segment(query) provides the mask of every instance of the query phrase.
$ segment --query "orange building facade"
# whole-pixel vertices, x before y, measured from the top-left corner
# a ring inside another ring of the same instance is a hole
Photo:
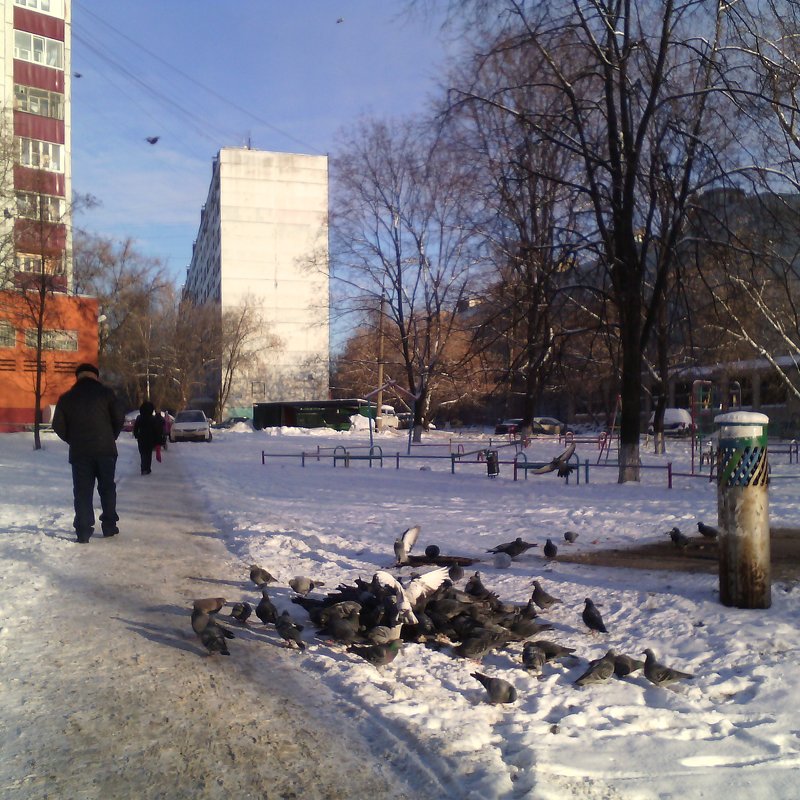
[[[49,407],[75,382],[75,369],[82,361],[97,364],[98,350],[98,302],[96,298],[55,293],[47,297],[45,307],[43,345],[42,400],[43,422],[49,422]],[[29,306],[19,291],[0,292],[0,432],[18,430],[34,423],[36,365],[36,337],[37,327]]]

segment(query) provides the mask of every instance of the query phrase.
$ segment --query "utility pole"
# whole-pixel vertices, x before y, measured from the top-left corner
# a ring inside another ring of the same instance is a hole
[[[378,391],[376,402],[377,404],[375,422],[375,431],[379,433],[382,429],[382,403],[384,379],[384,333],[383,326],[385,302],[385,294],[382,290],[380,305],[379,320],[379,324],[378,361],[377,359],[378,371],[377,379]]]

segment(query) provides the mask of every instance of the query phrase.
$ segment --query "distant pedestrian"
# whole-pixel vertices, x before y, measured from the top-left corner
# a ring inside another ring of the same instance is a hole
[[[133,434],[137,441],[141,465],[141,475],[151,474],[152,457],[154,449],[161,444],[163,433],[163,418],[155,413],[154,403],[145,400],[140,407],[140,412],[134,423]]]
[[[96,483],[102,509],[100,517],[103,535],[109,537],[120,533],[117,524],[115,471],[117,458],[116,440],[124,425],[124,413],[113,390],[100,382],[98,367],[84,362],[76,368],[76,384],[58,398],[52,424],[57,436],[69,444],[69,459],[72,469],[75,517],[73,523],[79,543],[88,542],[94,530],[95,519],[93,503],[94,488]]]

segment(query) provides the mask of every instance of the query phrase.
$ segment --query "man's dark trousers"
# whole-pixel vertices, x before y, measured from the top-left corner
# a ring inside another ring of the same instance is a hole
[[[119,517],[116,511],[116,496],[115,471],[117,456],[73,456],[72,465],[74,505],[75,510],[74,525],[78,539],[88,540],[92,533],[95,520],[93,505],[94,486],[96,481],[102,509],[100,517],[103,533],[109,535],[117,532],[117,522]]]

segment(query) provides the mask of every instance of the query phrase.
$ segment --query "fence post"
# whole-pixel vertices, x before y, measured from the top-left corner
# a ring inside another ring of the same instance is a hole
[[[584,465],[585,469],[585,484],[589,485],[589,460],[585,459]]]
[[[770,608],[771,602],[770,534],[768,504],[768,468],[767,435],[768,417],[760,413],[734,412],[719,416],[714,420],[719,427],[719,445],[717,459],[720,600],[724,605],[742,608]]]
[[[671,489],[673,488],[673,479],[672,466],[672,462],[668,462],[667,466],[668,482],[668,488]]]

